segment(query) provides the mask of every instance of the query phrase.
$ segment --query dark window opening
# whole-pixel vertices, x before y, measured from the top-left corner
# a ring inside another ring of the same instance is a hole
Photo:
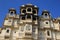
[[[1,35],[1,30],[0,33]]]
[[[33,28],[33,32],[35,32],[36,28]]]
[[[7,36],[5,36],[5,39],[9,39],[9,37]]]
[[[45,23],[48,24],[48,22]]]
[[[10,22],[11,22],[10,18],[9,21]]]
[[[33,13],[36,13],[36,10],[33,10]]]
[[[25,20],[25,16],[22,16],[22,20]]]
[[[33,20],[36,20],[36,17],[33,17]]]
[[[47,30],[47,35],[50,36],[50,32],[48,31]]]
[[[22,13],[26,13],[26,10],[22,10]]]
[[[27,19],[31,19],[31,15],[27,15]]]
[[[12,11],[11,14],[13,13]]]
[[[11,11],[10,14],[13,15],[13,11]]]
[[[16,31],[15,32],[16,34]]]
[[[5,31],[8,33],[9,33],[9,30]]]
[[[31,34],[29,33],[25,33],[26,36],[31,36]]]
[[[44,15],[47,16],[47,14]]]
[[[47,38],[47,40],[52,40],[49,38]]]
[[[59,23],[60,25],[60,20]]]
[[[31,12],[31,8],[28,8],[27,11],[30,12]]]

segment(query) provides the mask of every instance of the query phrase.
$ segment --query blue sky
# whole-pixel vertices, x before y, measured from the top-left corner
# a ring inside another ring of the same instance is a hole
[[[19,13],[20,9],[19,11],[21,5],[30,3],[39,7],[39,15],[41,15],[42,10],[49,10],[51,12],[51,16],[54,18],[60,17],[60,0],[0,0],[0,26],[2,26],[4,21],[4,19],[7,13],[8,13],[8,9],[11,8],[15,8],[17,10],[17,14],[21,14]]]

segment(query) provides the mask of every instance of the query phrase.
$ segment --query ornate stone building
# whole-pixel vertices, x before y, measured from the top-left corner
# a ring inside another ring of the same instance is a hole
[[[28,5],[22,5],[20,8],[20,14],[17,14],[15,9],[13,8],[9,9],[8,13],[5,18],[3,25],[2,29],[1,27],[0,30],[0,40],[60,40],[60,18],[52,18],[49,11],[45,10],[43,10],[41,15],[39,17],[38,14],[38,7],[34,5],[30,4],[26,4]]]

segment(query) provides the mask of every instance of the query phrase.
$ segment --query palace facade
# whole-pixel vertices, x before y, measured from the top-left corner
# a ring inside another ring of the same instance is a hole
[[[7,15],[6,16],[4,20],[3,26],[4,27],[0,28],[0,40],[60,40],[60,18],[52,18],[49,11],[45,10],[43,10],[41,15],[39,17],[38,12],[38,7],[34,5],[30,4],[28,4],[20,6],[20,14],[17,14],[15,9],[14,8],[10,8]]]

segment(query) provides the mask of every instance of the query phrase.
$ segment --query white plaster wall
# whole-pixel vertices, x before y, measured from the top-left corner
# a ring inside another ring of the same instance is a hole
[[[5,35],[6,30],[4,29],[3,29],[0,35],[0,36],[4,37]]]
[[[26,22],[32,22],[32,19],[26,19]]]
[[[52,20],[50,22],[50,27],[53,28],[54,28],[54,24]]]
[[[16,40],[33,40],[31,39],[24,39],[19,38],[19,39]]]
[[[0,40],[3,40],[5,35],[5,31],[7,30],[3,29],[1,32],[0,36]]]
[[[18,32],[19,34],[18,30],[13,30],[12,37],[14,38],[18,38]],[[16,32],[16,33],[15,34],[15,32]]]
[[[25,37],[25,33],[19,33],[18,35],[20,36],[17,38],[24,38]]]
[[[60,32],[56,32],[56,39],[60,39]]]
[[[14,27],[18,27],[18,20],[14,20]]]
[[[54,23],[54,27],[56,28],[53,29],[59,30],[59,23]]]
[[[4,25],[8,26],[12,26],[13,21],[12,18],[10,23],[9,20],[10,19],[4,21]]]
[[[54,36],[56,36],[54,31],[53,30],[51,35],[53,39],[57,38]]]
[[[17,38],[18,34],[18,30],[15,30],[13,32],[13,36],[16,36]],[[16,33],[14,32],[16,31]]]
[[[19,15],[14,16],[17,18],[19,18]]]
[[[25,20],[20,20],[21,23],[22,21],[22,23],[27,21]]]
[[[39,24],[38,23],[37,19],[36,21],[34,21],[35,24]]]
[[[44,23],[43,22],[45,21],[38,21],[41,23],[39,24],[40,26],[38,27],[43,28],[44,26],[43,27]]]
[[[32,19],[27,19],[25,20],[20,20],[20,22],[32,22]]]

